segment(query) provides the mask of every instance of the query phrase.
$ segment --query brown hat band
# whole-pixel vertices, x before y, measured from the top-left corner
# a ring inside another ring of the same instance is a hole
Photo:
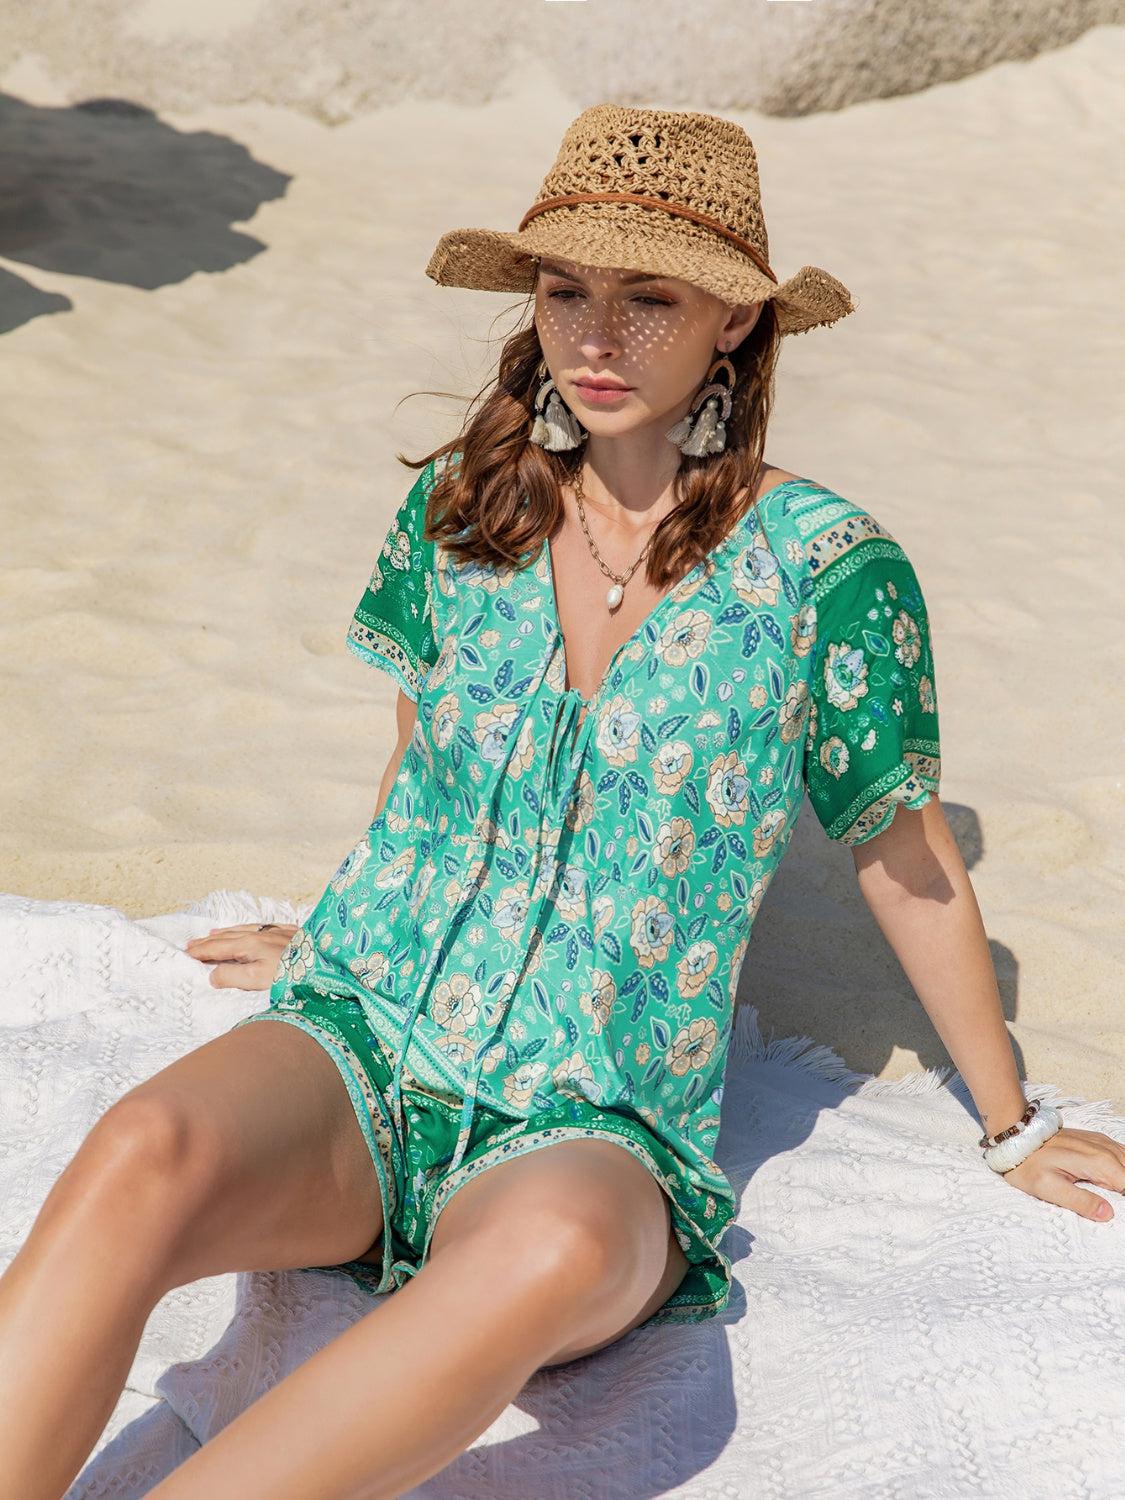
[[[521,232],[532,218],[549,209],[584,202],[605,201],[637,203],[687,218],[728,239],[752,259],[762,272],[776,284],[779,279],[753,245],[721,222],[692,208],[639,194],[606,192],[585,192],[550,198],[536,202],[524,215],[518,227]]]

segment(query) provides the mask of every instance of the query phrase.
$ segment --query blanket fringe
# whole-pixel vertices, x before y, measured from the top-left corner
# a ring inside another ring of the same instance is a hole
[[[729,1055],[733,1064],[765,1063],[800,1069],[817,1078],[841,1085],[860,1096],[881,1098],[926,1096],[945,1090],[957,1096],[970,1110],[974,1110],[971,1094],[958,1070],[952,1064],[914,1071],[897,1079],[886,1080],[852,1069],[832,1048],[807,1036],[763,1039],[757,1007],[744,1003],[737,1005]],[[1112,1100],[1085,1100],[1050,1083],[1028,1083],[1023,1084],[1025,1097],[1037,1097],[1068,1114],[1064,1123],[1073,1127],[1099,1130],[1119,1140],[1125,1140],[1125,1116],[1115,1114]]]
[[[179,914],[211,917],[216,923],[229,922],[233,924],[258,920],[302,923],[312,909],[313,902],[297,903],[279,898],[254,896],[249,890],[220,889],[177,909]]]

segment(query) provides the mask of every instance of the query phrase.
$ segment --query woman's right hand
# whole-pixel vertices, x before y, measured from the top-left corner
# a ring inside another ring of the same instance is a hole
[[[279,923],[270,924],[259,932],[259,923],[245,923],[221,928],[211,928],[209,935],[189,940],[185,947],[186,953],[202,962],[213,966],[209,981],[213,987],[229,987],[250,990],[269,990],[277,975],[280,957],[299,925]]]

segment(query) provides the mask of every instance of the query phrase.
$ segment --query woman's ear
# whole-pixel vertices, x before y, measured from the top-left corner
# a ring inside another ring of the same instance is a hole
[[[763,300],[748,304],[740,304],[734,307],[723,332],[728,341],[728,353],[732,352],[749,334],[755,326],[764,305]]]

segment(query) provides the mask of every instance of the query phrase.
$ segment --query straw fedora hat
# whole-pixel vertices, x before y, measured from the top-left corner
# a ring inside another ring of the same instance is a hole
[[[733,121],[698,112],[653,110],[604,102],[581,112],[565,132],[555,162],[515,233],[474,227],[451,230],[441,235],[425,271],[438,284],[472,289],[521,292],[535,290],[539,256],[556,256],[599,268],[622,268],[675,277],[696,284],[732,305],[767,300],[774,302],[781,334],[790,334],[832,324],[856,309],[849,289],[826,271],[806,264],[781,283],[770,265],[755,149],[749,135]]]

